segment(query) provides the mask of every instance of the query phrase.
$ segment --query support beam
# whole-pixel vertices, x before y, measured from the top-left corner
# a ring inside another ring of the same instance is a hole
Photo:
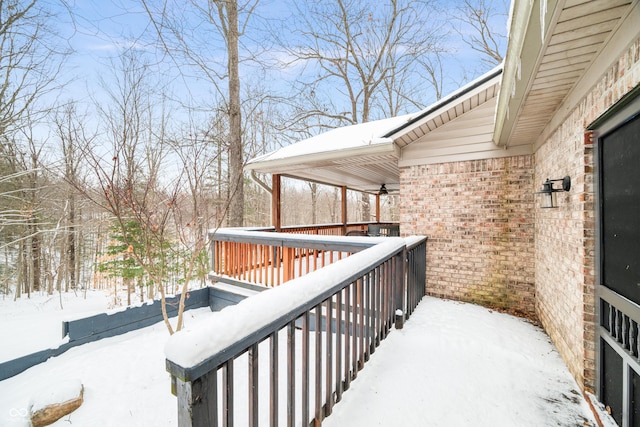
[[[380,201],[380,194],[376,194],[375,197],[376,209],[375,220],[376,222],[380,222],[380,212],[381,214],[380,206],[381,208]]]
[[[275,231],[278,232],[281,230],[281,176],[278,174],[272,174],[272,195],[271,220],[272,224],[275,228]]]
[[[342,185],[341,190],[341,209],[343,230],[343,234],[346,234],[347,230],[347,217],[348,219],[347,210],[347,187]]]

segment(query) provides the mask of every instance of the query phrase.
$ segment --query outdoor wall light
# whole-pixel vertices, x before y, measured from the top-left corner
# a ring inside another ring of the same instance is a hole
[[[569,191],[571,187],[571,180],[569,176],[565,176],[564,178],[560,179],[555,179],[551,180],[547,178],[547,180],[543,183],[543,187],[541,191],[536,192],[535,194],[543,194],[542,199],[541,208],[554,208],[558,207],[555,193]],[[559,188],[554,187],[554,183],[558,182],[561,183]]]
[[[381,195],[386,195],[388,194],[388,190],[386,188],[385,184],[382,184],[381,186],[378,194]]]

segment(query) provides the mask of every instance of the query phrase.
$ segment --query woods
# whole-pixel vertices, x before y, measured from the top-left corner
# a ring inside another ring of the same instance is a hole
[[[446,94],[448,90],[500,61],[501,33],[507,12],[504,3],[466,0],[447,6],[433,0],[391,0],[377,3],[355,0],[284,2],[217,0],[179,4],[163,0],[142,0],[125,5],[108,3],[101,11],[92,6],[66,6],[44,0],[0,2],[0,294],[15,298],[35,292],[78,292],[99,288],[112,292],[114,306],[182,292],[183,298],[190,286],[202,286],[208,266],[206,230],[227,226],[270,226],[269,179],[242,173],[245,160],[331,128],[418,111]],[[340,217],[340,192],[328,186],[283,180],[283,225],[337,222]],[[369,195],[349,192],[350,221],[370,221]],[[386,220],[394,220],[393,196],[384,205]],[[456,65],[461,73],[445,73],[443,64]],[[471,54],[480,70],[465,67]],[[181,329],[181,318],[174,326],[167,321],[169,332]],[[126,291],[127,301],[117,300],[121,289]]]

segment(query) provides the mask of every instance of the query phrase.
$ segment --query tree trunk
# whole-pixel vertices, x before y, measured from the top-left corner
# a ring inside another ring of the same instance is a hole
[[[238,21],[238,9],[237,0],[230,0],[225,3],[227,13],[228,25],[227,45],[228,49],[229,93],[230,148],[229,153],[230,181],[229,227],[243,227],[244,201],[243,158],[241,119],[239,64],[238,41],[239,36]]]
[[[76,279],[76,258],[75,213],[75,198],[72,193],[69,198],[68,234],[67,246],[66,250],[67,254],[66,261],[66,269],[69,285],[70,288],[75,290],[77,286]]]
[[[367,222],[371,221],[371,212],[370,205],[369,194],[365,193],[362,193],[361,199],[362,203],[362,221]]]
[[[317,189],[317,184],[312,182],[311,187],[311,207],[312,219],[311,224],[317,224],[317,198],[318,194]]]

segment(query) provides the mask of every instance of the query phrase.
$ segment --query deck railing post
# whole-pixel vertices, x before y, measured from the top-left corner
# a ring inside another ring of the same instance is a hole
[[[178,402],[178,426],[183,427],[212,426],[217,427],[218,421],[216,412],[217,400],[217,375],[216,371],[212,371],[199,378],[192,381],[184,381],[178,377],[175,380],[176,393]]]
[[[396,325],[402,327],[405,318],[404,314],[406,311],[406,296],[407,284],[405,267],[406,265],[405,261],[407,258],[407,252],[406,248],[404,250],[394,257],[393,266],[393,284],[394,294],[393,298],[395,303],[394,308],[396,315]]]
[[[215,247],[216,241],[212,238],[210,242],[211,254],[211,259],[210,263],[211,271],[217,272],[216,267],[216,251]]]

